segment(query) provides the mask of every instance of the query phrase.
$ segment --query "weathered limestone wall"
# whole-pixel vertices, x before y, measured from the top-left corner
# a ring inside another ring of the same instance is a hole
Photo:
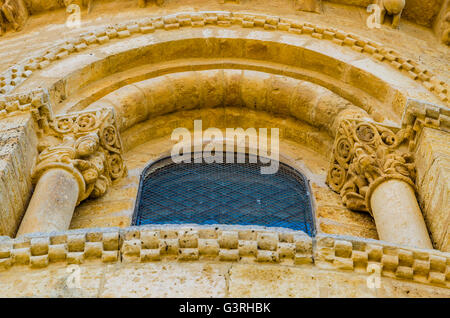
[[[435,248],[445,251],[450,251],[450,133],[431,128],[424,128],[419,137],[417,144],[416,156],[417,178],[417,184],[419,191],[419,197],[423,213],[434,242]]]
[[[74,273],[80,273],[80,288],[68,288],[67,281],[73,279],[72,268],[68,269],[66,265],[53,265],[48,268],[31,270],[18,268],[0,274],[0,297],[180,297],[185,298],[208,297],[349,297],[374,297],[391,298],[395,297],[450,298],[450,290],[446,288],[422,285],[389,278],[380,277],[380,289],[371,289],[367,287],[367,275],[351,273],[322,270],[310,265],[299,267],[280,266],[257,264],[240,264],[207,262],[174,262],[135,264],[125,264],[121,263],[108,265],[100,263],[80,266]]]
[[[0,119],[0,235],[7,235],[13,237],[15,234],[29,201],[32,189],[31,178],[31,174],[37,154],[37,138],[35,130],[35,124],[31,114],[23,114]]]
[[[402,19],[400,31],[386,25],[374,30],[367,29],[366,0],[325,1],[323,14],[296,11],[284,0],[254,0],[235,3],[202,0],[168,1],[161,7],[137,8],[137,1],[96,1],[93,12],[83,11],[81,29],[69,29],[65,23],[68,15],[62,8],[51,12],[53,25],[48,23],[49,14],[32,15],[21,33],[7,32],[0,40],[0,98],[11,93],[27,93],[38,86],[48,88],[55,113],[60,114],[93,106],[113,106],[118,113],[129,172],[127,177],[117,180],[102,198],[85,201],[77,207],[71,223],[72,232],[20,237],[15,240],[0,236],[0,296],[235,296],[353,297],[358,296],[409,297],[450,297],[450,255],[439,251],[415,249],[379,241],[374,221],[369,214],[349,211],[325,183],[333,137],[340,111],[361,107],[376,120],[399,124],[408,98],[417,98],[441,105],[449,105],[448,49],[427,29]],[[311,184],[318,235],[314,240],[299,233],[217,230],[170,229],[148,231],[144,228],[82,232],[91,227],[126,227],[130,225],[140,174],[148,163],[167,154],[174,143],[168,137],[175,127],[192,128],[193,119],[204,119],[204,127],[280,127],[282,160],[305,173]],[[13,236],[27,204],[31,189],[30,174],[35,161],[37,140],[31,115],[10,115],[0,120],[0,234]],[[448,198],[450,174],[448,133],[426,127],[416,140],[417,180],[419,199],[436,248],[450,251]],[[441,0],[409,0],[403,16],[420,24],[431,26],[434,20],[446,18],[439,8]],[[68,265],[80,265],[81,289],[67,287]],[[32,13],[62,7],[62,2],[27,0]],[[380,270],[381,288],[371,290],[366,283],[371,265]],[[437,110],[431,107],[423,111],[441,123],[448,128],[448,109]],[[1,115],[22,106],[19,99],[7,104],[0,100]],[[299,83],[310,88],[289,95]],[[232,77],[231,85],[222,87],[216,83]],[[196,12],[200,6],[204,10],[228,10],[219,12]],[[230,94],[237,86],[240,95]],[[356,8],[341,3],[361,6]]]

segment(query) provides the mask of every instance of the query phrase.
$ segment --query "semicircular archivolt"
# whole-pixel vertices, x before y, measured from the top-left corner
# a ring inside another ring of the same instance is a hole
[[[105,226],[117,226],[122,227],[130,225],[134,209],[140,172],[151,162],[169,156],[172,148],[179,140],[171,140],[171,134],[174,128],[183,127],[192,131],[193,119],[201,119],[203,131],[211,127],[220,129],[226,139],[226,132],[224,128],[232,127],[246,129],[250,127],[257,128],[280,128],[279,160],[297,169],[306,175],[311,184],[316,207],[316,221],[320,230],[329,233],[343,234],[378,239],[375,224],[369,214],[352,212],[343,206],[338,195],[325,185],[326,172],[329,164],[329,150],[332,146],[333,140],[327,133],[301,121],[286,117],[278,116],[259,110],[253,110],[235,107],[218,107],[177,111],[169,114],[157,116],[133,126],[122,133],[122,137],[125,151],[124,159],[128,169],[128,175],[114,184],[102,198],[82,202],[76,209],[70,228],[74,229],[79,228]],[[339,215],[330,214],[330,209],[337,210]]]
[[[90,104],[86,109],[93,109],[105,107],[113,107],[117,115],[119,130],[124,131],[145,120],[180,111],[185,111],[195,109],[230,107],[268,112],[278,116],[291,117],[296,120],[300,120],[316,128],[327,132],[329,136],[333,137],[341,119],[346,117],[369,118],[367,112],[327,89],[312,83],[281,75],[275,75],[262,72],[245,70],[221,69],[217,70],[190,71],[164,75],[124,86]]]
[[[287,65],[303,70],[301,77],[312,80],[333,90],[359,106],[365,105],[369,109],[384,104],[391,105],[397,117],[401,116],[407,97],[434,99],[427,91],[432,91],[445,100],[448,92],[445,83],[440,82],[417,64],[378,44],[348,33],[309,24],[278,18],[226,12],[220,13],[181,14],[132,22],[113,28],[105,27],[47,51],[45,55],[27,61],[8,71],[5,78],[12,85],[3,85],[3,92],[13,89],[29,77],[16,91],[25,92],[35,86],[38,81],[49,88],[54,100],[58,102],[70,97],[75,90],[106,76],[145,64],[172,61],[182,58],[201,59],[225,59],[229,58],[262,61],[266,64],[281,64],[273,67],[279,72]],[[182,28],[194,25],[198,18],[200,28]],[[350,46],[353,50],[338,48],[336,44]],[[158,32],[146,34],[157,29],[178,31]],[[388,61],[393,68],[377,61]],[[89,54],[81,53],[87,49],[92,50]],[[372,58],[362,58],[361,52]],[[271,24],[277,32],[269,31]],[[111,40],[115,38],[128,38],[124,40]],[[266,29],[254,31],[253,27]],[[224,30],[224,25],[233,26]],[[8,76],[15,78],[9,81]]]

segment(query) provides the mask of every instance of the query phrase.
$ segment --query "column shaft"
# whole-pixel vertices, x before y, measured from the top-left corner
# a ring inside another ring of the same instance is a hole
[[[18,231],[17,236],[29,233],[38,232],[46,232],[68,230],[77,201],[79,193],[79,186],[74,176],[64,169],[55,168],[49,170],[42,175],[37,183],[36,187],[27,210]]]
[[[433,249],[432,244],[420,209],[413,188],[403,180],[391,179],[377,186],[370,199],[372,210],[380,240],[391,242],[398,244],[414,246],[420,248]]]

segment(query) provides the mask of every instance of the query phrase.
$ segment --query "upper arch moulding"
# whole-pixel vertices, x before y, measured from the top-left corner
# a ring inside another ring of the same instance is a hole
[[[252,69],[271,68],[274,73],[296,73],[297,78],[313,81],[332,90],[360,107],[375,108],[382,104],[391,105],[398,120],[403,111],[406,99],[410,97],[448,105],[449,96],[448,85],[416,62],[383,45],[337,29],[272,16],[225,12],[196,12],[136,20],[112,26],[103,26],[75,38],[56,44],[41,54],[12,66],[0,76],[0,96],[13,92],[21,93],[29,91],[38,82],[49,89],[51,99],[55,105],[68,98],[82,87],[114,73],[148,64],[166,63],[185,58],[191,60],[171,67],[179,70],[208,68],[208,62],[217,59],[217,64],[232,63],[237,68]],[[172,73],[170,68],[160,68],[154,72]],[[139,74],[145,78],[153,76]],[[183,32],[182,41],[179,32]],[[158,54],[164,58],[157,59]]]

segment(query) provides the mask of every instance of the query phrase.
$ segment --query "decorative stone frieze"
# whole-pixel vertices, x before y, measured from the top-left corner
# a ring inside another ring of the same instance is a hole
[[[210,11],[208,12],[182,13],[171,15],[134,20],[118,25],[100,27],[96,29],[48,49],[41,54],[16,64],[0,75],[0,95],[10,93],[36,70],[44,69],[54,62],[85,50],[91,47],[106,44],[110,41],[123,39],[134,35],[151,33],[157,30],[174,30],[184,27],[203,27],[214,26],[227,27],[235,25],[247,28],[262,28],[269,31],[275,30],[314,37],[315,39],[331,41],[337,45],[350,47],[354,51],[368,55],[379,61],[387,63],[416,81],[420,82],[426,89],[434,94],[444,102],[449,102],[450,94],[447,84],[436,76],[429,70],[424,68],[417,62],[403,56],[398,52],[381,44],[354,34],[339,30],[335,28],[322,26],[306,22],[261,14],[252,14],[236,12],[218,11]]]
[[[36,183],[47,170],[54,168],[60,168],[70,172],[77,180],[79,187],[78,203],[87,198],[98,198],[104,194],[112,181],[123,176],[127,172],[121,155],[122,149],[120,137],[116,125],[113,111],[109,108],[57,116],[50,123],[48,133],[40,140],[38,161],[32,177]]]
[[[412,154],[402,150],[401,146],[410,134],[408,129],[396,129],[367,121],[346,119],[342,121],[336,135],[330,169],[327,178],[327,183],[332,189],[340,194],[345,205],[350,209],[372,213],[370,199],[374,189],[383,182],[390,179],[397,179],[402,180],[414,187],[415,171]]]
[[[371,274],[374,266],[378,266],[380,276],[404,279],[426,284],[434,284],[450,288],[450,254],[430,249],[416,249],[375,240],[353,238],[345,236],[318,234],[315,240],[301,232],[275,232],[268,230],[261,230],[200,227],[190,228],[162,227],[150,227],[145,226],[120,229],[115,228],[103,229],[88,229],[51,233],[47,235],[33,234],[14,239],[7,237],[0,237],[0,270],[7,270],[14,265],[25,265],[35,268],[46,267],[53,263],[80,264],[92,261],[135,263],[166,261],[190,261],[215,260],[225,262],[254,263],[270,263],[291,266],[314,265],[324,269],[352,271]]]
[[[385,242],[373,240],[361,240],[343,236],[319,234],[316,238],[314,253],[314,262],[318,267],[326,269],[348,270],[358,272],[373,273],[387,277],[411,280],[421,283],[434,284],[450,287],[450,254],[433,250],[408,248],[403,246],[390,244]]]
[[[440,33],[442,43],[446,44],[446,45],[450,46],[450,6],[447,2],[447,10],[443,15],[443,17],[440,23],[440,27],[437,28]]]
[[[5,0],[0,2],[0,37],[6,30],[8,24],[15,31],[19,31],[23,27],[25,23],[28,18],[28,10],[25,4],[24,0]]]

